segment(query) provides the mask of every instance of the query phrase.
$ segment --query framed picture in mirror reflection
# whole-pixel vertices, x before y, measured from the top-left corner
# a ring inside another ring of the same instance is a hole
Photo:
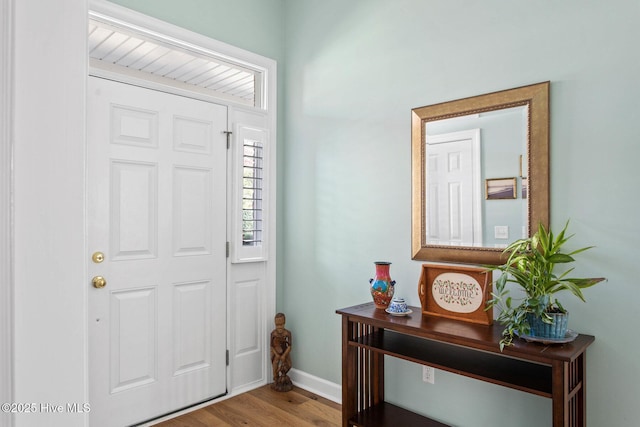
[[[516,189],[517,189],[516,177],[511,178],[504,178],[486,179],[485,184],[485,194],[487,200],[514,199],[517,197]]]

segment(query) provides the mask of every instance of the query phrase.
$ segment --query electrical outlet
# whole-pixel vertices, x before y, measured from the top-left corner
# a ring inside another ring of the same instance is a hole
[[[427,366],[423,366],[423,381],[432,384],[434,384],[435,380],[435,370],[433,367]]]
[[[509,227],[507,226],[495,226],[494,229],[494,238],[497,239],[509,239]]]

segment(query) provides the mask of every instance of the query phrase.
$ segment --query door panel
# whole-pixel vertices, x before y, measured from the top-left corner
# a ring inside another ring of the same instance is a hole
[[[157,257],[157,240],[158,172],[157,164],[151,164],[117,161],[112,161],[111,166],[110,212],[109,221],[111,254],[114,261],[131,259],[153,258]]]
[[[174,201],[173,208],[174,256],[180,256],[207,255],[211,253],[212,204],[211,193],[211,172],[207,170],[181,167],[175,167],[173,180],[174,186]]]
[[[116,393],[131,388],[147,384],[157,380],[157,336],[155,328],[157,315],[156,300],[156,288],[147,288],[114,292],[110,294],[110,363],[110,393]]]
[[[174,320],[174,376],[209,366],[211,361],[210,354],[210,341],[211,325],[206,321],[208,308],[206,303],[210,298],[209,292],[210,288],[210,282],[179,283],[174,286]]]
[[[480,200],[472,194],[479,194],[480,180],[479,131],[471,130],[430,136],[426,151],[426,177],[429,184],[427,206],[428,211],[426,229],[426,237],[429,244],[458,246],[459,245],[472,246],[482,242],[482,217]]]
[[[89,81],[88,126],[88,164],[89,260],[95,251],[105,252],[104,262],[89,262],[88,271],[91,276],[103,276],[108,283],[103,289],[91,288],[89,294],[90,372],[91,426],[120,426],[134,424],[224,394],[226,389],[226,155],[227,107],[92,77]]]

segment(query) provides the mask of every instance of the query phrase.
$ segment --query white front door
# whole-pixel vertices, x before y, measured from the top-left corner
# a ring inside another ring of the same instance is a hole
[[[226,141],[227,107],[98,78],[90,77],[88,91],[88,282],[99,275],[107,281],[102,289],[90,285],[88,311],[91,426],[124,426],[144,421],[225,393],[226,385],[226,181],[227,156]]]
[[[427,210],[426,239],[428,244],[459,246],[482,246],[482,227],[480,191],[480,133],[478,129],[436,135],[427,136],[426,153]]]

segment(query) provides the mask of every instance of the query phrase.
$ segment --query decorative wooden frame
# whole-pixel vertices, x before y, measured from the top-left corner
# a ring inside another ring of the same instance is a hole
[[[486,200],[517,199],[517,181],[515,177],[511,178],[501,178],[485,179],[485,196]]]
[[[486,302],[492,291],[492,272],[483,267],[469,266],[459,266],[439,264],[423,264],[418,289],[423,314],[449,318],[474,323],[489,325],[493,324],[493,308],[486,310]]]
[[[523,174],[528,175],[527,221],[528,230],[536,230],[540,223],[548,227],[549,221],[549,95],[550,81],[531,85],[412,109],[412,138],[412,230],[411,247],[412,259],[433,262],[451,262],[500,265],[506,260],[501,248],[490,246],[455,246],[432,244],[427,240],[426,231],[427,218],[425,165],[426,145],[425,124],[433,121],[521,106],[528,106],[528,141],[526,158],[522,166]]]

